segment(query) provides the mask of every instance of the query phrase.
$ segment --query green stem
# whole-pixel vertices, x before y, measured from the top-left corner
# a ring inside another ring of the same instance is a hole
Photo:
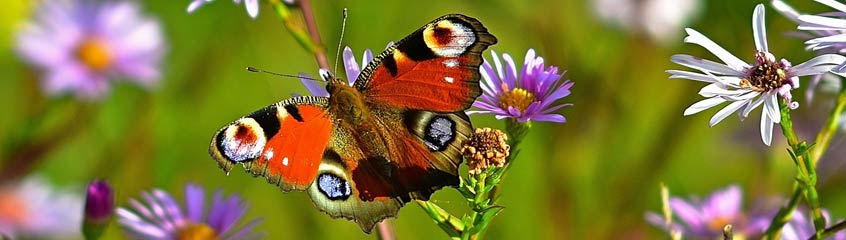
[[[814,236],[809,239],[813,240],[820,239],[825,239],[834,234],[845,229],[846,229],[846,221],[841,221],[833,226],[826,229],[825,229],[820,238],[817,238],[817,236]]]
[[[846,106],[846,86],[841,88],[837,98],[835,106],[832,110],[825,124],[816,137],[815,147],[811,150],[812,166],[816,166],[816,164],[828,148],[833,137],[838,129],[838,125],[844,109]]]
[[[765,234],[765,239],[780,239],[781,230],[784,225],[791,219],[793,214],[799,203],[800,198],[804,195],[804,190],[798,183],[794,182],[794,192],[787,205],[782,207],[777,213],[774,217]]]
[[[817,177],[816,171],[811,160],[809,152],[810,148],[805,141],[800,142],[794,131],[792,121],[790,115],[790,109],[786,101],[780,98],[779,102],[781,113],[781,123],[782,131],[788,142],[791,148],[790,152],[797,165],[799,173],[799,178],[797,179],[804,190],[805,198],[810,209],[814,220],[814,224],[816,231],[816,236],[820,238],[827,222],[823,217],[819,202],[819,196],[816,189]]]
[[[307,28],[304,28],[295,21],[293,19],[287,5],[279,0],[271,0],[270,2],[277,14],[282,20],[287,30],[298,43],[306,50],[315,56],[316,61],[321,68],[329,68],[329,65],[325,55],[325,51],[321,45],[316,25],[313,18],[309,2],[306,0],[297,1],[301,8],[302,9]]]

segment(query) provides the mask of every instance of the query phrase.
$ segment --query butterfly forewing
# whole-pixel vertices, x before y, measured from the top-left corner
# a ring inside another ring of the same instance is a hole
[[[387,49],[367,65],[354,84],[367,98],[369,102],[409,108],[439,112],[455,112],[467,109],[481,92],[479,85],[480,74],[478,68],[482,61],[481,53],[489,46],[498,41],[477,19],[458,14],[449,14],[434,20]]]
[[[325,148],[328,143],[333,125],[330,116],[326,110],[327,99],[322,97],[303,96],[290,99],[271,105],[239,119],[222,128],[215,136],[211,142],[210,153],[217,161],[220,167],[228,173],[235,164],[239,163],[243,164],[246,170],[255,176],[263,176],[271,183],[279,186],[284,190],[304,190],[312,183],[317,172]]]

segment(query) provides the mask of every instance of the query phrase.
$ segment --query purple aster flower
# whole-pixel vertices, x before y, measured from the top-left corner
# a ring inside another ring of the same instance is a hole
[[[244,0],[244,4],[248,13],[248,15],[254,19],[258,16],[259,10],[259,0]],[[187,9],[187,13],[191,13],[195,11],[200,7],[214,0],[193,0],[189,5]],[[242,0],[232,0],[236,4],[240,4]]]
[[[225,199],[221,190],[215,191],[210,208],[205,208],[204,190],[197,185],[187,184],[185,190],[185,204],[183,210],[172,196],[161,190],[155,189],[150,192],[142,192],[146,205],[134,199],[129,200],[133,210],[122,208],[117,209],[118,222],[129,237],[137,239],[257,239],[262,235],[252,233],[253,228],[259,223],[260,219],[253,220],[239,228],[235,226],[247,211],[247,205],[238,195],[232,195]]]
[[[764,6],[760,4],[755,7],[752,20],[753,32],[756,49],[754,62],[746,63],[730,53],[694,29],[687,28],[685,42],[697,44],[707,49],[726,64],[719,63],[684,54],[675,55],[670,58],[672,62],[701,71],[705,74],[678,70],[668,70],[672,78],[680,78],[711,83],[701,89],[699,94],[707,99],[693,104],[683,112],[685,116],[691,115],[727,102],[732,102],[716,113],[709,122],[712,127],[731,114],[739,110],[739,116],[741,120],[745,119],[749,113],[760,105],[764,105],[761,117],[761,134],[764,144],[770,145],[772,137],[773,125],[780,122],[780,112],[777,101],[777,96],[785,99],[789,104],[791,109],[798,108],[798,103],[792,100],[791,90],[799,87],[798,77],[803,76],[825,74],[841,63],[846,61],[846,57],[834,54],[824,54],[794,66],[788,61],[784,59],[777,61],[774,55],[768,51],[764,19]]]
[[[668,229],[667,222],[662,215],[651,212],[646,213],[646,218],[648,222],[665,230],[673,230],[680,232],[683,236],[690,237],[713,238],[722,236],[723,227],[728,224],[732,224],[735,234],[749,237],[753,236],[757,236],[763,233],[767,226],[768,218],[764,217],[750,217],[741,211],[742,203],[742,193],[740,187],[733,185],[713,193],[704,201],[700,201],[694,197],[690,201],[671,196],[669,203],[673,213],[680,221],[673,221],[673,224]]]
[[[36,11],[33,21],[26,24],[17,36],[17,51],[25,61],[44,71],[43,87],[47,93],[53,95],[65,92],[72,92],[83,99],[96,99],[107,93],[110,87],[110,79],[132,79],[135,83],[148,87],[154,86],[161,75],[157,66],[164,51],[164,44],[159,22],[141,14],[139,6],[134,2],[57,1],[59,2],[42,2]]]
[[[792,217],[788,223],[783,227],[781,238],[783,240],[801,240],[808,239],[814,235],[816,231],[814,226],[813,219],[809,218],[809,212],[797,209],[792,215]],[[846,232],[840,231],[826,239],[837,240],[846,240]],[[822,210],[823,216],[831,225],[830,216],[827,210]]]
[[[496,68],[496,72],[486,58],[480,70],[484,81],[481,85],[483,92],[482,96],[474,102],[473,106],[481,110],[467,111],[468,114],[493,114],[498,119],[513,118],[522,123],[527,121],[566,122],[566,117],[552,112],[571,104],[561,104],[555,105],[556,101],[569,95],[573,83],[568,80],[562,82],[563,71],[560,75],[556,66],[545,67],[543,58],[535,55],[534,49],[529,49],[526,54],[522,68],[518,72],[513,60],[509,54],[501,54],[506,66],[502,65],[498,55],[493,51],[491,51]]]
[[[10,182],[0,185],[0,236],[7,236],[13,239],[43,239],[76,238],[80,237],[79,226],[82,221],[83,203],[81,196],[68,191],[54,189],[43,179],[39,177],[29,177],[19,182]]]

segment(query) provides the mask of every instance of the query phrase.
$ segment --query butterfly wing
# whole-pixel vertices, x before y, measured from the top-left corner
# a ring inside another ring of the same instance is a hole
[[[481,93],[479,85],[480,72],[478,68],[482,61],[481,53],[489,46],[495,44],[497,40],[477,19],[458,14],[451,14],[437,18],[390,47],[373,59],[358,77],[354,86],[365,95],[368,101],[383,104],[406,108],[439,112],[455,112],[467,109]]]
[[[417,199],[427,200],[434,191],[445,186],[458,186],[457,168],[460,163],[460,148],[463,141],[469,138],[472,130],[469,119],[463,112],[442,114],[425,111],[403,111],[405,118],[392,121],[377,118],[378,129],[396,129],[378,139],[387,141],[389,152],[374,154],[364,147],[367,141],[357,129],[349,128],[339,122],[334,129],[330,143],[324,154],[315,183],[307,190],[317,208],[334,217],[342,217],[356,221],[364,232],[369,233],[376,223],[386,218],[395,216],[404,203]],[[392,113],[380,112],[376,115],[391,116],[403,115],[398,112]],[[395,109],[386,109],[383,111],[399,111]]]
[[[333,125],[331,117],[326,110],[328,99],[323,97],[301,96],[282,101],[259,110],[228,124],[216,133],[212,140],[209,151],[211,156],[217,160],[219,166],[227,173],[238,163],[242,164],[253,176],[264,176],[268,182],[276,185],[285,191],[296,190],[304,190],[310,186],[318,172],[324,150],[329,142]]]

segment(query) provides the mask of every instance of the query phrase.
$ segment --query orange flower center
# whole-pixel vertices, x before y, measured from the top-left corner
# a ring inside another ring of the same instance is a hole
[[[212,228],[205,224],[188,223],[190,224],[182,227],[177,230],[177,239],[182,240],[213,240],[217,239],[217,234]]]
[[[101,40],[92,38],[83,41],[77,49],[76,54],[78,59],[89,68],[97,71],[101,71],[106,69],[112,65],[114,59],[112,55],[106,44]]]
[[[17,196],[14,192],[8,191],[4,191],[0,190],[0,220],[11,222],[13,224],[23,224],[28,215],[28,214],[25,202]]]
[[[708,223],[708,227],[713,230],[718,232],[722,232],[725,225],[731,224],[731,219],[727,217],[722,216],[713,219],[709,222]]]
[[[513,107],[517,109],[523,114],[529,105],[537,100],[534,94],[525,89],[521,88],[516,88],[509,90],[504,83],[502,86],[503,93],[499,99],[499,106],[504,109],[509,109],[509,107]]]

